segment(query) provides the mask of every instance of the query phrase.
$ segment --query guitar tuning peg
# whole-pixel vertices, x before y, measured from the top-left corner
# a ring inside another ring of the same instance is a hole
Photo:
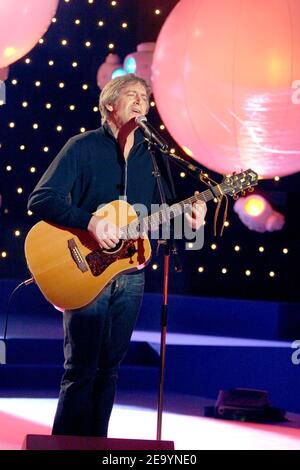
[[[248,189],[247,187],[248,192],[250,193],[254,192],[254,188],[253,187],[249,187]]]
[[[244,196],[246,195],[246,191],[242,190],[244,191],[241,191],[241,195]]]
[[[236,193],[234,196],[233,194],[233,198],[235,201],[239,199],[239,197]]]

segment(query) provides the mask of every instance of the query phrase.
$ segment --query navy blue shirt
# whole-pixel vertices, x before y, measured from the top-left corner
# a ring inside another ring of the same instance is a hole
[[[150,212],[151,203],[160,203],[156,180],[153,174],[153,163],[142,133],[139,128],[135,131],[134,142],[126,163],[117,141],[112,134],[107,124],[98,129],[81,134],[71,138],[62,149],[53,161],[29,197],[28,208],[42,219],[65,226],[86,229],[93,214],[101,204],[105,204],[117,199],[126,193],[128,203],[133,205],[135,203],[144,204]],[[167,203],[172,201],[172,190],[168,175],[167,162],[160,156],[157,160],[160,168],[163,185],[166,193]]]

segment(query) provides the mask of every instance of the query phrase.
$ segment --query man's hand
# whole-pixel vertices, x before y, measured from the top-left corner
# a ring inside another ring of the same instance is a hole
[[[193,230],[197,230],[204,224],[205,216],[207,211],[207,207],[205,202],[200,200],[196,202],[195,202],[192,207],[192,215],[186,213],[185,216],[189,225]],[[197,191],[194,193],[196,195],[200,193]]]
[[[95,239],[99,244],[101,248],[105,249],[109,249],[114,248],[119,241],[120,237],[119,230],[116,225],[104,219],[100,219],[100,218],[96,216],[92,216],[88,226],[88,230]]]

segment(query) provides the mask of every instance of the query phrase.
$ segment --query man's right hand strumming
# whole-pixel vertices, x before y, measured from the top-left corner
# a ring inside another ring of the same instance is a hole
[[[110,222],[105,219],[101,219],[96,216],[92,216],[88,226],[88,230],[95,239],[99,244],[101,248],[105,249],[109,249],[114,248],[120,239],[120,235],[118,227],[114,223]]]

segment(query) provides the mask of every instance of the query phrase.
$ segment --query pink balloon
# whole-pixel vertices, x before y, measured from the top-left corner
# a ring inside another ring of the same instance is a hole
[[[208,168],[220,173],[229,173],[250,167],[264,177],[284,176],[300,171],[300,99],[300,42],[300,0],[243,0],[181,0],[170,14],[161,31],[156,44],[152,67],[152,81],[154,94],[159,113],[172,136],[187,154]]]
[[[37,42],[47,30],[56,10],[59,0],[0,0],[0,68],[4,67],[14,62],[23,56],[34,47]]]
[[[120,57],[116,54],[111,53],[106,56],[105,62],[100,65],[97,72],[97,84],[100,89],[103,89],[106,84],[110,81],[112,77],[112,73],[116,70],[123,67],[120,61]]]

